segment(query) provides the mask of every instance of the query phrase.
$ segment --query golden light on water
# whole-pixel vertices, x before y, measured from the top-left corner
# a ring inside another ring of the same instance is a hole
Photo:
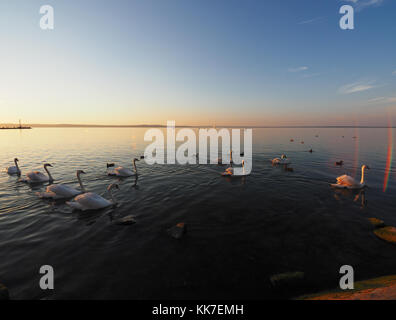
[[[384,181],[383,188],[383,192],[386,192],[388,187],[389,179],[392,165],[393,155],[393,130],[391,122],[391,120],[389,120],[388,137],[387,157],[385,171]]]

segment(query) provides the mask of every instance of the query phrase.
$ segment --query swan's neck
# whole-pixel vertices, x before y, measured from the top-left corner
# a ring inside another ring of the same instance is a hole
[[[50,173],[46,165],[44,168],[48,175],[49,179],[49,181],[53,181],[53,178]]]
[[[361,179],[360,184],[364,184],[364,178],[365,172],[365,168],[363,165],[361,175]]]
[[[137,169],[136,164],[136,160],[133,160],[133,164],[134,170],[137,176]]]
[[[20,173],[20,169],[18,165],[18,161],[16,160],[14,160],[15,165],[17,169],[17,172]]]
[[[81,190],[83,190],[81,191],[85,193],[86,192],[85,187],[84,187],[79,173],[78,172],[77,177]]]

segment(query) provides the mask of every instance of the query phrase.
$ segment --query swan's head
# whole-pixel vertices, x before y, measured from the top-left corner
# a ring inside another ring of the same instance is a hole
[[[119,185],[115,183],[113,183],[109,185],[107,189],[109,191],[113,189],[119,189]]]
[[[245,164],[245,161],[243,159],[242,161],[242,166],[246,165]]]
[[[286,159],[288,157],[284,154],[282,154],[281,157],[281,159]]]
[[[362,170],[366,169],[370,169],[370,167],[366,165],[363,165],[362,168]]]
[[[48,163],[45,163],[44,166],[44,168],[48,167],[52,167],[52,165]]]
[[[139,157],[141,158],[139,159],[144,159],[145,158],[144,155]]]
[[[140,160],[136,158],[135,159],[134,157],[133,162],[138,161]]]
[[[108,169],[110,167],[114,167],[114,163],[107,163],[106,166]]]
[[[82,170],[77,170],[77,175],[84,174],[86,173]]]
[[[18,162],[20,160],[18,158],[14,158],[14,162]]]

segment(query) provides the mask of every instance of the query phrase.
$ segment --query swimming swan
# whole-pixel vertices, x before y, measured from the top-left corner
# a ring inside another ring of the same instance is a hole
[[[84,174],[86,173],[82,170],[77,170],[77,177],[81,190],[78,190],[73,188],[66,185],[58,184],[53,184],[47,187],[45,192],[41,192],[35,193],[41,198],[45,198],[60,199],[71,198],[77,195],[85,192],[85,189],[82,183],[80,176],[80,174]]]
[[[361,189],[365,187],[366,185],[364,179],[365,169],[370,169],[368,166],[364,165],[361,168],[362,172],[361,175],[361,179],[360,183],[350,176],[346,175],[341,176],[337,178],[337,183],[335,184],[331,184],[331,186],[336,188],[351,189]]]
[[[277,165],[280,164],[284,165],[292,163],[288,160],[286,155],[282,154],[281,157],[282,158],[276,158],[271,160],[273,165]]]
[[[110,184],[107,189],[110,195],[111,201],[106,199],[99,195],[95,193],[90,192],[78,195],[71,201],[65,203],[74,209],[85,211],[88,210],[96,210],[105,208],[117,204],[113,196],[112,191],[113,188],[119,189],[119,186],[116,184]]]
[[[137,176],[137,172],[136,161],[139,161],[139,159],[135,158],[134,157],[133,162],[134,172],[127,168],[122,167],[122,166],[115,168],[113,173],[108,173],[109,176],[128,177],[133,176]],[[108,167],[112,165],[107,164],[107,168]]]
[[[10,175],[16,175],[14,174],[20,175],[21,173],[21,172],[19,168],[18,163],[19,160],[16,157],[14,160],[15,166],[11,166],[6,169],[7,173]]]
[[[242,161],[242,174],[240,175],[234,175],[234,168],[232,167],[227,168],[222,174],[222,176],[245,176],[247,175],[245,169],[245,163],[243,159]]]
[[[48,177],[42,173],[38,171],[33,171],[26,174],[27,178],[28,179],[24,180],[25,182],[32,183],[36,183],[51,182],[54,180],[51,175],[47,167],[52,167],[52,165],[48,163],[47,163],[45,164],[44,165],[44,170],[47,172],[48,176]]]

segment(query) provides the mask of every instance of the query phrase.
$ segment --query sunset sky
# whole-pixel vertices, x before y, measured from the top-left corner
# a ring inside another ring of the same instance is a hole
[[[0,2],[0,35],[2,46],[0,52],[0,123],[17,122],[20,118],[26,123],[118,124],[165,124],[167,120],[175,120],[178,125],[220,124],[247,125],[388,125],[387,117],[396,117],[396,1],[392,0],[242,0],[83,0],[15,0]],[[345,3],[355,7],[355,31],[345,31],[339,28],[339,9]],[[53,5],[55,13],[55,30],[41,31],[39,8],[45,4]]]

